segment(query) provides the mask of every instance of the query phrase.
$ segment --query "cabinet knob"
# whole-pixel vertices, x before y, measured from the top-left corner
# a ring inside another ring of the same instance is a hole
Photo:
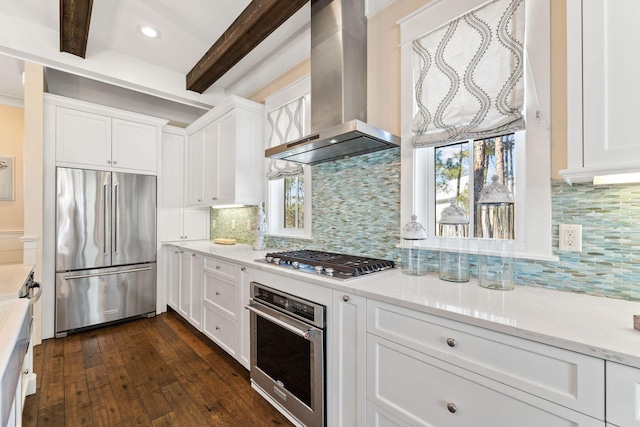
[[[202,202],[202,199],[197,199],[198,202]]]
[[[183,239],[187,239],[189,237],[187,236],[183,236]]]
[[[220,330],[220,326],[216,326],[215,328],[216,330]]]
[[[213,197],[210,199],[214,201],[217,200],[219,199],[216,197]]]
[[[218,270],[221,268],[220,265],[216,265],[215,269],[216,268]]]
[[[178,251],[173,252],[176,254],[177,254],[180,252]]]
[[[343,295],[342,299],[344,302],[348,302],[350,299],[351,298],[347,295]]]
[[[30,372],[28,368],[24,370],[23,373],[24,375],[28,375],[29,373]]]
[[[192,257],[195,257],[196,256],[195,252],[193,255],[192,253]]]
[[[107,160],[107,164],[111,164],[112,163],[111,160]]]
[[[217,291],[216,290],[215,295],[219,296],[221,294],[219,293],[221,292]]]
[[[242,266],[244,267],[241,267],[241,271],[244,272],[246,271],[246,267]]]
[[[448,346],[454,348],[452,347],[456,347],[457,343],[457,341],[453,338],[447,338],[447,340],[446,341]]]
[[[181,250],[180,253],[184,253],[185,252]]]
[[[450,413],[456,413],[457,411],[457,407],[455,403],[448,403],[447,405],[447,409],[448,409]]]
[[[112,161],[112,164],[115,164],[113,165],[117,164],[117,161],[113,160],[115,161]]]

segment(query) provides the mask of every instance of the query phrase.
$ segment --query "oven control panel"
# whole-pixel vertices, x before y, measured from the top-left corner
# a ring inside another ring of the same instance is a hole
[[[313,302],[278,291],[272,289],[252,281],[252,295],[253,299],[263,302],[282,311],[285,311],[299,317],[315,323],[319,316],[324,316],[324,306]]]

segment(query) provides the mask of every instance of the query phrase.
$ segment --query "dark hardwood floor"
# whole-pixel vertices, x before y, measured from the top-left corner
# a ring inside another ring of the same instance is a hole
[[[37,374],[37,394],[27,397],[23,417],[24,427],[92,426],[291,426],[290,422],[274,409],[250,387],[248,372],[237,362],[174,312],[168,312],[151,319],[142,319],[71,335],[62,339],[48,339],[34,349],[34,369]]]

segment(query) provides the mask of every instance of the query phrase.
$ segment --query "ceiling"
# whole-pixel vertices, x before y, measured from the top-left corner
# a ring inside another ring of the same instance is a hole
[[[24,59],[43,64],[48,67],[148,94],[194,106],[209,108],[230,94],[247,96],[309,55],[309,28],[310,8],[307,4],[202,94],[186,90],[185,76],[251,1],[249,0],[102,0],[94,0],[85,59],[59,51],[59,2],[38,0],[2,0],[0,4],[0,96],[21,98],[21,72]],[[139,34],[138,25],[149,24],[160,32],[160,37],[152,40]]]

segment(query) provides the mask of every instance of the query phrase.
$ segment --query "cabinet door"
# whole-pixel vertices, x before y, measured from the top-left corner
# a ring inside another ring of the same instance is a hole
[[[180,250],[180,285],[179,287],[180,291],[178,312],[186,319],[189,319],[189,317],[191,302],[191,254],[192,253]]]
[[[167,247],[168,255],[168,275],[168,305],[177,311],[179,311],[180,291],[180,281],[181,277],[180,266],[181,257],[178,249],[171,247]]]
[[[637,71],[640,67],[640,56],[630,53],[627,48],[632,40],[640,40],[640,26],[636,25],[640,17],[640,3],[636,0],[600,0],[582,2],[583,14],[582,49],[583,59],[583,110],[584,167],[640,163],[640,140],[635,135],[635,123],[638,111],[636,103],[640,95],[640,81],[637,77]]]
[[[111,166],[111,119],[104,116],[61,107],[57,107],[56,112],[56,161],[106,167]]]
[[[362,361],[366,359],[366,298],[334,290],[333,295],[333,351],[333,371],[330,375],[333,383],[333,393],[329,394],[332,400],[328,403],[331,405],[330,416],[332,420],[330,424],[334,426],[353,427],[365,425],[366,387],[366,366]]]
[[[156,126],[118,119],[112,119],[112,165],[118,168],[133,169],[148,172],[157,172],[158,166],[158,127]]]
[[[204,130],[200,130],[189,137],[187,144],[185,170],[185,182],[186,204],[189,206],[197,206],[202,204],[204,199],[203,192],[203,184],[204,162],[203,158],[204,146]]]
[[[184,187],[183,183],[185,140],[184,136],[171,133],[163,133],[162,146],[162,159],[159,177],[160,187],[160,196],[158,202],[160,208],[180,209],[184,207],[183,197],[184,195]]]
[[[512,388],[447,363],[368,333],[367,342],[367,397],[372,402],[410,425],[447,427],[470,426],[566,427],[602,427],[604,422]],[[367,425],[374,425],[371,419]]]
[[[235,358],[237,354],[237,344],[238,340],[236,323],[220,312],[216,308],[205,303],[203,306],[203,332],[230,355]]]
[[[220,165],[219,150],[220,145],[219,136],[219,126],[217,121],[204,128],[204,143],[202,155],[203,163],[203,205],[210,205],[218,200],[219,196],[219,169]]]
[[[201,330],[201,325],[203,305],[203,258],[201,255],[195,254],[191,254],[191,273],[190,294],[191,301],[188,320],[196,329]]]
[[[236,168],[237,164],[236,159],[236,116],[235,112],[231,112],[219,119],[219,157],[218,166],[219,188],[218,203],[233,203],[235,200],[236,182]]]
[[[640,369],[606,361],[606,414],[607,422],[622,427],[629,427],[640,426]]]
[[[210,221],[210,213],[209,209],[184,209],[183,214],[183,228],[181,238],[185,240],[206,240],[210,239],[209,233]]]

